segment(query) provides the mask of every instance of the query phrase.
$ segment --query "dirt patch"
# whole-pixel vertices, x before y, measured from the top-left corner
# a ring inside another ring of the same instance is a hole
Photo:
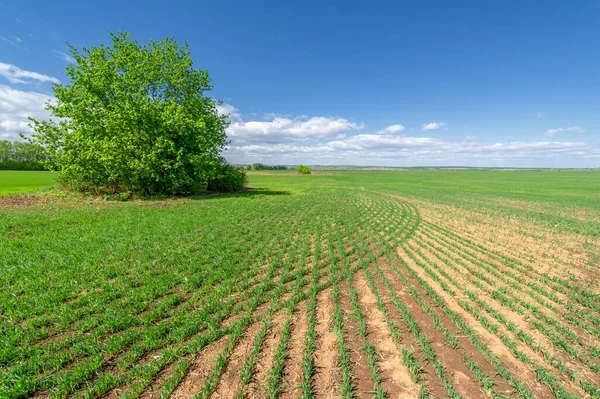
[[[423,295],[423,297],[439,318],[447,329],[456,336],[459,348],[472,359],[477,362],[479,366],[485,374],[492,377],[495,382],[496,389],[501,392],[510,392],[512,388],[507,381],[498,376],[495,368],[474,345],[464,333],[456,327],[451,319],[444,313],[441,310],[433,300],[433,299],[428,296]],[[438,259],[432,256],[428,257],[442,267],[445,266]],[[424,255],[426,256],[430,255],[428,251],[423,251]],[[463,378],[460,375],[456,378]]]
[[[585,325],[587,321],[579,316],[574,314],[572,309],[567,308],[565,304],[571,302],[567,296],[557,291],[545,290],[553,295],[547,297],[549,310],[544,301],[539,301],[540,293],[533,293],[527,284],[538,285],[539,280],[534,273],[530,273],[526,270],[518,270],[514,267],[509,267],[491,257],[473,249],[469,248],[454,240],[450,240],[448,244],[440,244],[433,239],[439,239],[438,234],[428,229],[427,234],[431,236],[419,235],[417,240],[427,244],[422,246],[432,246],[435,250],[437,257],[445,259],[449,254],[465,263],[478,273],[489,274],[476,264],[470,258],[474,258],[490,267],[495,271],[503,274],[503,281],[516,283],[523,290],[514,292],[518,301],[523,301],[529,309],[528,303],[536,304],[538,310],[534,315],[525,310],[525,318],[533,316],[537,318],[537,312],[550,319],[558,319],[556,322],[571,329],[579,338],[576,345],[585,343],[586,347],[588,341],[593,338],[589,332],[576,325],[573,320],[577,319]],[[506,289],[509,293],[513,293],[514,289],[494,276],[488,275],[496,284],[495,288]],[[531,335],[540,337],[537,342],[545,343],[544,346],[552,346],[535,330],[531,330]],[[580,307],[571,303],[576,310]],[[511,321],[520,322],[519,318]],[[519,276],[518,282],[514,276]],[[525,285],[520,281],[526,281]],[[443,256],[440,252],[444,252]]]
[[[275,363],[275,354],[278,346],[281,339],[283,327],[285,323],[286,316],[283,311],[280,311],[273,316],[271,326],[266,336],[261,349],[257,363],[254,370],[253,379],[248,388],[248,393],[250,397],[261,398],[268,396],[267,387],[267,382],[271,371]]]
[[[203,389],[204,384],[207,380],[210,373],[214,368],[218,356],[226,346],[229,340],[229,336],[223,336],[220,339],[201,350],[190,366],[188,371],[169,398],[175,399],[187,399],[192,397]]]
[[[46,196],[26,195],[0,195],[0,209],[26,209],[37,208],[41,207],[46,204],[47,204],[48,200]]]
[[[242,386],[241,383],[240,373],[243,369],[244,363],[252,351],[254,345],[254,341],[262,325],[258,322],[251,324],[244,333],[243,337],[237,344],[229,361],[225,367],[216,389],[214,393],[211,397],[222,399],[223,398],[234,399]]]
[[[378,363],[383,378],[382,386],[391,398],[406,399],[417,397],[418,391],[418,387],[412,380],[410,372],[403,362],[402,357],[401,350],[393,340],[386,323],[384,315],[377,306],[375,296],[371,291],[363,274],[359,273],[356,277],[355,287],[359,296],[362,311],[365,316],[369,334],[369,340],[375,347],[377,352],[380,356]]]
[[[363,345],[363,340],[359,333],[359,328],[355,317],[352,313],[353,309],[349,296],[349,288],[345,279],[340,285],[340,291],[339,302],[344,314],[343,324],[346,331],[345,339],[352,365],[352,377],[358,397],[371,397],[374,385],[370,370],[367,361],[367,353],[362,349]]]
[[[502,361],[510,371],[528,386],[532,391],[536,397],[552,397],[552,394],[548,387],[537,382],[535,373],[524,364],[516,358],[498,337],[488,332],[478,320],[460,306],[455,298],[449,294],[423,270],[415,266],[412,261],[404,252],[401,248],[397,248],[398,253],[403,260],[413,267],[421,279],[425,280],[432,288],[444,301],[449,309],[460,315],[475,332],[487,345],[490,351]]]
[[[177,361],[172,361],[171,363],[161,370],[147,388],[141,393],[140,398],[143,399],[161,399],[160,390],[165,383],[170,377],[173,373],[177,365]]]
[[[399,297],[408,307],[412,316],[417,322],[421,330],[428,338],[435,352],[436,356],[442,363],[446,369],[448,378],[454,383],[453,374],[457,372],[469,377],[462,381],[459,386],[453,384],[455,390],[464,397],[481,398],[486,397],[480,390],[477,382],[472,377],[470,372],[461,356],[460,352],[452,349],[446,346],[444,334],[435,327],[432,319],[419,304],[411,294],[407,292],[403,292]],[[379,263],[382,270],[385,273],[392,284],[403,284],[391,269],[387,262],[381,260]],[[422,364],[430,362],[425,357]],[[437,373],[436,371],[431,371]]]
[[[434,224],[467,236],[472,240],[507,253],[512,253],[517,258],[528,261],[542,273],[546,273],[563,278],[569,278],[574,274],[585,285],[587,276],[598,277],[597,269],[589,266],[590,262],[599,255],[596,249],[600,247],[600,240],[585,235],[565,232],[557,228],[535,225],[514,217],[502,217],[481,211],[467,210],[452,206],[422,202],[421,213],[424,219]],[[597,284],[594,289],[598,290]]]
[[[388,310],[390,319],[398,326],[401,342],[414,353],[416,360],[421,366],[423,371],[419,377],[419,382],[425,386],[432,397],[447,397],[447,391],[438,376],[432,364],[425,359],[424,353],[420,347],[416,338],[409,328],[404,318],[393,302],[392,297],[388,289],[381,279],[375,271],[372,265],[370,269],[373,276],[376,289],[382,299]],[[407,294],[406,287],[402,284],[394,280],[390,280],[390,285],[398,297],[401,302]],[[383,259],[378,259],[378,264],[380,264],[385,268],[389,267],[385,264]],[[407,304],[407,307],[414,307],[414,304]]]
[[[308,312],[307,307],[308,303],[306,301],[299,304],[297,307],[292,320],[292,334],[289,346],[288,355],[284,367],[285,372],[283,389],[281,396],[283,398],[295,398],[303,396],[300,384],[304,376],[302,368],[303,356],[308,329]]]
[[[316,349],[314,355],[314,360],[316,367],[316,371],[312,381],[316,398],[330,398],[339,397],[339,386],[341,379],[341,373],[337,360],[338,354],[336,338],[332,328],[332,320],[334,309],[334,305],[331,287],[320,292],[317,297],[317,305],[316,309],[317,323],[315,328],[317,335]]]

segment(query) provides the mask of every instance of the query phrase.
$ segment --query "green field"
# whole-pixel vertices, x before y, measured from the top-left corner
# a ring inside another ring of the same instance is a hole
[[[125,202],[73,199],[48,207],[29,202],[0,209],[0,397],[141,398],[334,397],[452,397],[456,398],[545,397],[571,398],[600,397],[600,172],[453,171],[345,172],[316,171],[306,177],[290,172],[249,173],[250,192],[233,195]],[[48,172],[0,172],[0,193],[30,190],[53,184]]]
[[[44,171],[8,171],[0,170],[0,195],[11,194],[34,191],[43,188],[49,187],[55,184],[55,173]]]

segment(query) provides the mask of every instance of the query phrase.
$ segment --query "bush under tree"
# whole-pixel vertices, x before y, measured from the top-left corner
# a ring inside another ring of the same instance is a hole
[[[224,162],[218,169],[217,173],[217,177],[209,181],[207,187],[208,191],[223,192],[230,192],[239,191],[240,187],[245,187],[247,182],[247,177],[244,171]]]
[[[52,118],[47,121],[31,120],[35,133],[30,141],[45,148],[49,158],[48,167],[61,172],[61,181],[72,189],[100,193],[135,193],[140,195],[197,193],[218,186],[219,190],[236,191],[244,187],[245,174],[228,165],[220,154],[227,143],[225,130],[228,124],[228,117],[217,114],[216,101],[205,95],[211,88],[208,71],[195,69],[188,46],[179,46],[172,37],[142,45],[130,39],[128,33],[111,34],[112,46],[101,45],[79,50],[71,47],[71,53],[76,62],[67,67],[68,84],[56,84],[52,87],[57,101],[46,104]]]

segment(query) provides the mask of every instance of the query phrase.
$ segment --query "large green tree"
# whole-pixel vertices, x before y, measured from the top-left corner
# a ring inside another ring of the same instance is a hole
[[[60,171],[64,183],[76,190],[100,192],[128,192],[146,194],[183,194],[204,190],[210,186],[210,182],[226,178],[223,174],[233,173],[220,154],[227,143],[225,130],[228,124],[227,117],[218,115],[215,101],[205,95],[211,88],[208,71],[195,69],[188,46],[179,46],[172,37],[142,45],[131,39],[129,33],[111,34],[112,46],[101,45],[79,50],[71,47],[71,53],[76,62],[66,68],[70,83],[53,85],[56,101],[46,104],[52,119],[44,121],[31,120],[35,132],[32,141],[45,147],[50,157],[49,167]]]

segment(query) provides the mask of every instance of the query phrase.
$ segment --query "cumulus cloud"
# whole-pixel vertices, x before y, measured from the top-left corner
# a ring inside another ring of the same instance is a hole
[[[421,127],[421,131],[427,131],[440,129],[446,125],[444,122],[432,122],[424,124]]]
[[[226,115],[229,117],[230,121],[241,121],[242,117],[242,116],[237,108],[229,104],[223,103],[219,104],[218,103],[216,107],[219,114],[220,115]]]
[[[554,142],[550,141],[526,142],[483,143],[469,140],[451,141],[427,137],[402,137],[380,134],[359,134],[340,140],[332,140],[327,142],[258,144],[238,145],[231,146],[226,153],[227,158],[234,162],[251,162],[258,161],[276,163],[311,163],[364,164],[393,166],[398,165],[414,166],[418,165],[527,166],[560,166],[556,162],[566,162],[570,159],[583,157],[591,159],[600,157],[600,146],[577,142]]]
[[[431,137],[414,137],[397,134],[405,130],[403,125],[392,125],[373,133],[355,133],[360,129],[364,129],[364,125],[355,123],[343,118],[301,116],[296,118],[272,114],[265,115],[266,120],[255,115],[252,120],[246,120],[234,106],[223,104],[218,107],[220,114],[229,114],[232,121],[227,134],[231,141],[225,153],[226,158],[234,163],[246,163],[261,162],[279,164],[311,163],[316,164],[357,164],[398,166],[434,165],[499,166],[570,166],[575,162],[589,162],[583,166],[592,165],[600,156],[600,145],[578,142],[534,141],[485,142],[469,136],[463,139],[447,140]],[[424,131],[438,129],[446,125],[442,122],[432,122],[422,126]]]
[[[440,141],[436,139],[425,137],[403,137],[379,134],[360,134],[349,137],[343,141],[333,141],[328,144],[335,149],[375,150],[387,150],[395,148],[411,148],[439,143]]]
[[[221,112],[225,113],[229,112],[231,123],[227,130],[228,138],[235,144],[256,143],[254,144],[297,142],[302,141],[328,139],[344,136],[347,132],[364,128],[364,124],[355,123],[343,118],[317,116],[313,117],[302,116],[295,118],[273,115],[267,115],[267,120],[261,121],[244,121],[235,107],[228,108],[225,103],[221,108]]]
[[[18,140],[21,132],[26,135],[32,134],[32,129],[27,125],[29,124],[28,117],[32,117],[39,120],[49,118],[48,112],[44,109],[46,102],[53,100],[51,96],[39,92],[17,90],[5,85],[0,85],[0,139],[9,140]]]
[[[397,124],[395,125],[391,125],[380,131],[379,133],[391,133],[389,134],[397,133],[401,132],[405,130],[405,128],[403,125]]]
[[[59,80],[53,77],[35,72],[26,71],[19,68],[17,66],[0,62],[0,76],[6,78],[10,83],[17,84],[25,84],[32,83],[32,81],[43,82],[59,83]]]
[[[567,133],[575,133],[573,134],[581,133],[585,133],[585,129],[581,127],[577,126],[573,126],[575,127],[563,128],[549,129],[545,132],[545,136],[549,137],[553,137],[560,134]]]

